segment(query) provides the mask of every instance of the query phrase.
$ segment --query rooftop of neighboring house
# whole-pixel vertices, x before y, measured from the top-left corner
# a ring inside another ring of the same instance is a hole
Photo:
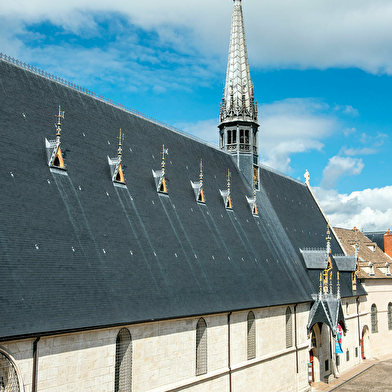
[[[392,279],[391,273],[392,265],[392,259],[378,247],[377,243],[368,238],[367,236],[356,228],[352,229],[334,228],[334,230],[346,252],[349,255],[355,255],[355,248],[358,243],[358,257],[360,270],[358,274],[358,278],[369,279]]]

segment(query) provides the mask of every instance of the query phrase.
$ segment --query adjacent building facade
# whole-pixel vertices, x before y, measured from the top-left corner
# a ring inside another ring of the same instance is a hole
[[[362,285],[356,256],[345,250],[344,243],[329,226],[309,186],[258,164],[258,119],[247,54],[241,1],[235,0],[227,76],[221,108],[219,129],[220,145],[216,149],[64,81],[2,55],[0,61],[0,201],[0,267],[3,278],[0,332],[0,389],[8,391],[154,391],[309,391],[313,381],[325,382],[369,356],[389,349],[370,335],[369,299],[371,288],[366,279]]]

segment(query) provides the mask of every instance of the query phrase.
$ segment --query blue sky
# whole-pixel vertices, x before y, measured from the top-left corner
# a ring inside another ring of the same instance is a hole
[[[392,32],[392,3],[384,0],[350,0],[342,1],[286,0],[243,0],[243,7],[251,75],[259,110],[261,162],[302,181],[306,168],[310,173],[313,190],[333,225],[349,228],[356,226],[365,230],[384,230],[392,226],[392,186],[389,154],[391,150]],[[0,5],[0,51],[174,126],[203,139],[216,144],[219,108],[226,69],[232,8],[232,0],[200,0],[196,2],[146,0],[144,3],[118,0],[70,0],[65,3],[54,4],[48,0],[21,1]]]

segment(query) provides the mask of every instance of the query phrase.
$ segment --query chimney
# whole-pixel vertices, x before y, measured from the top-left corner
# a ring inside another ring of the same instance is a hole
[[[384,250],[386,254],[392,258],[392,233],[390,229],[387,230],[389,231],[384,234]]]

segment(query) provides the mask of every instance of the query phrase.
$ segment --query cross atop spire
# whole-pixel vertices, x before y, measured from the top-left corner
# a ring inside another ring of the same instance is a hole
[[[234,119],[241,119],[247,121],[253,121],[257,122],[257,110],[254,99],[253,86],[250,77],[249,65],[245,35],[244,25],[241,0],[234,0],[233,14],[232,19],[230,44],[227,71],[220,113],[220,122],[231,121]]]

